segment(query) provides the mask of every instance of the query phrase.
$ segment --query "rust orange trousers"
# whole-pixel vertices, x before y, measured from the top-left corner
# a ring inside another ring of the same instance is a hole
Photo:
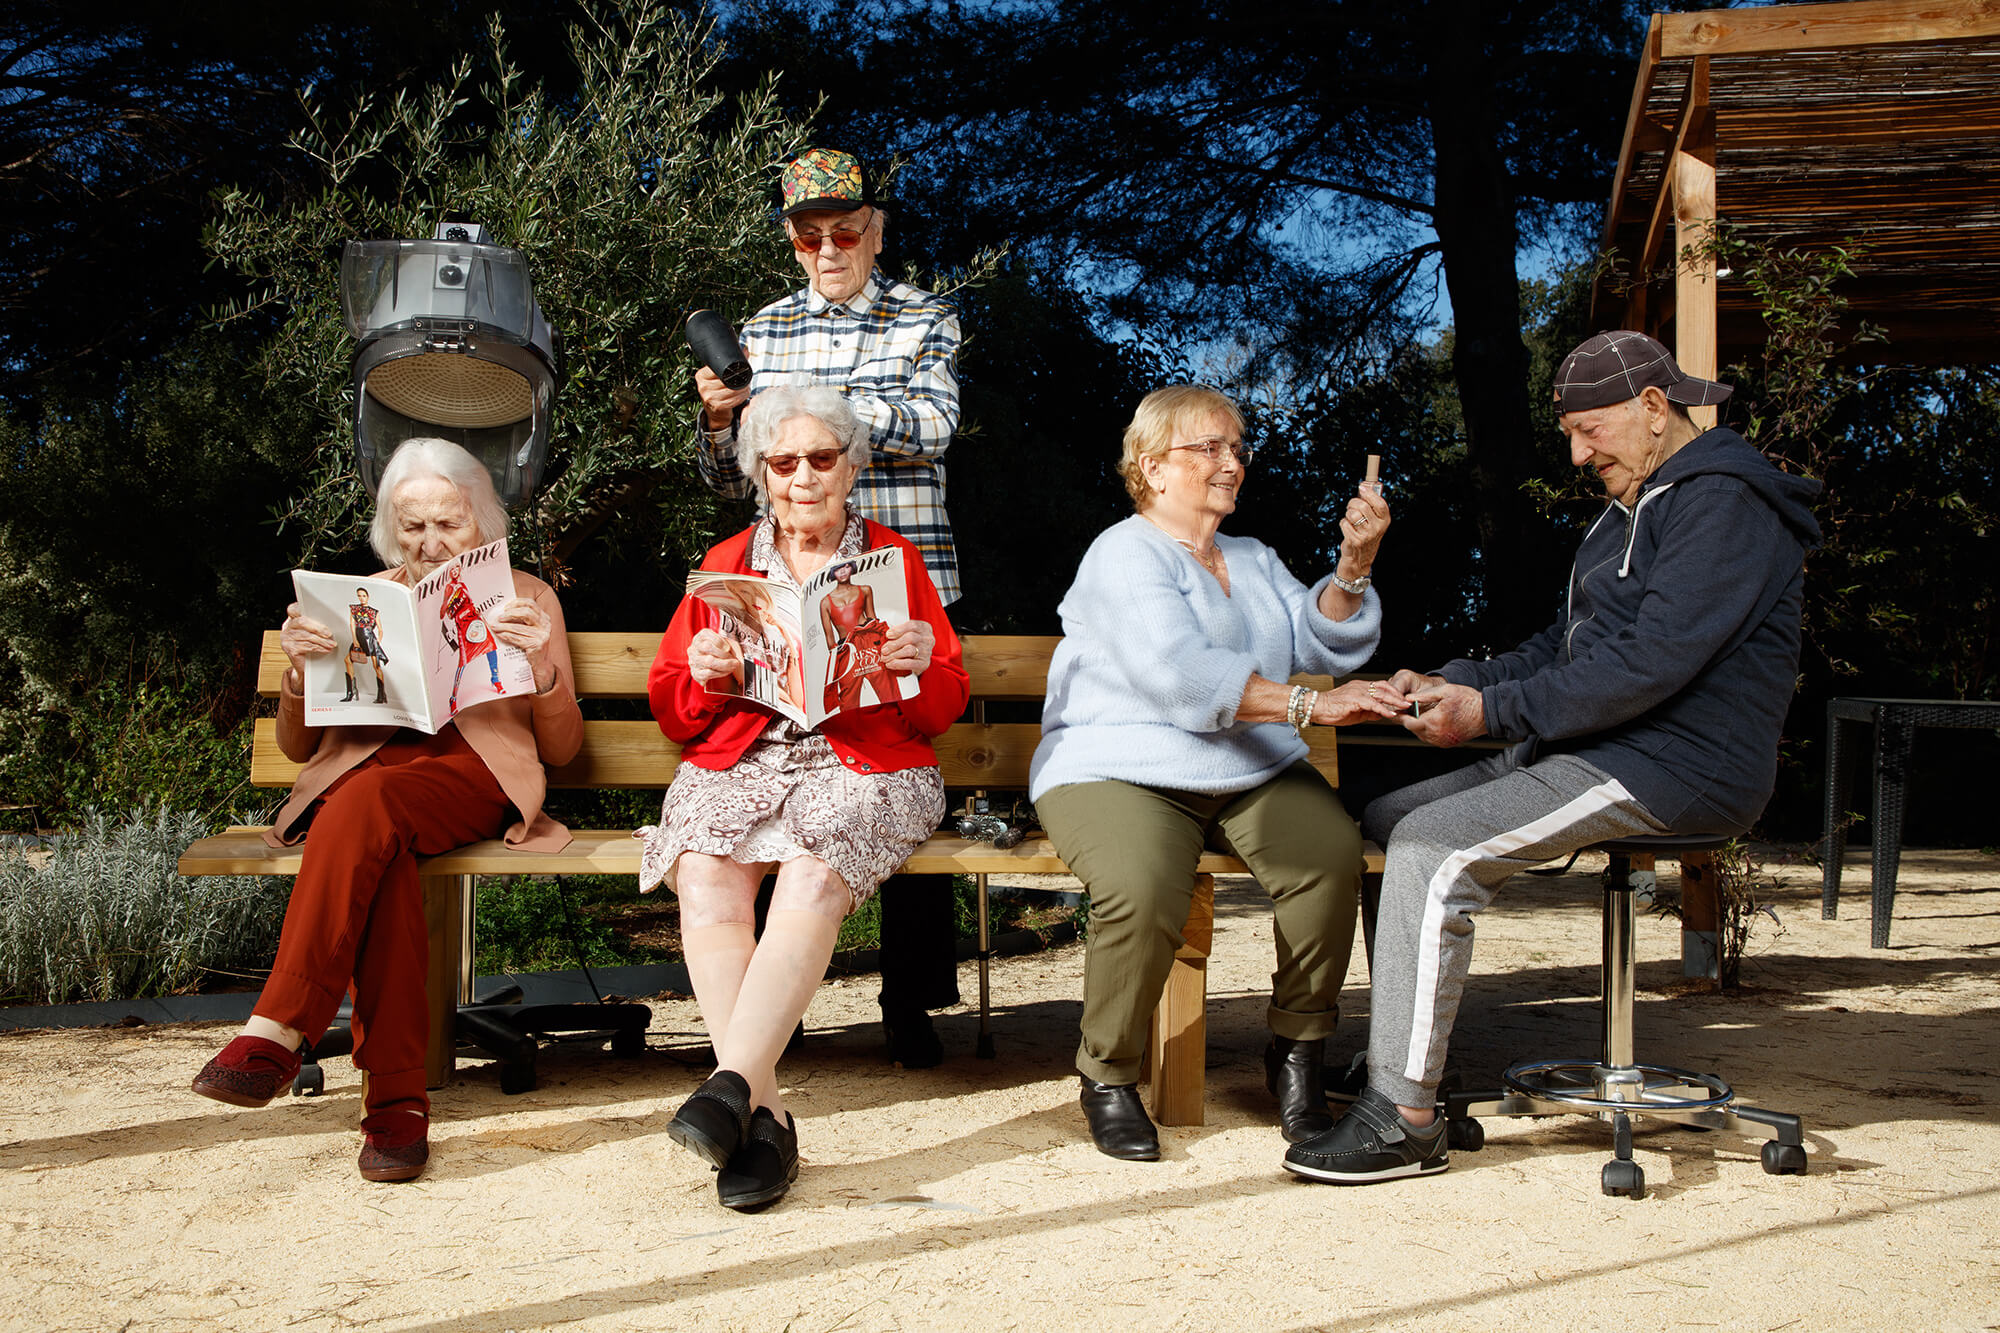
[[[499,834],[513,810],[495,778],[452,725],[433,736],[402,730],[374,754],[336,780],[310,809],[302,866],[290,898],[274,969],[254,1009],[257,1014],[301,1031],[313,1043],[322,1037],[351,986],[353,994],[354,1065],[368,1073],[364,1125],[392,1112],[429,1110],[425,1073],[428,1032],[426,977],[430,947],[415,859]]]

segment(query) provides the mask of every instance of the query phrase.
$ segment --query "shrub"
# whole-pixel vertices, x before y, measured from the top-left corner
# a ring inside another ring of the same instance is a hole
[[[477,903],[475,971],[481,975],[568,970],[579,966],[614,965],[643,961],[628,954],[607,924],[568,901],[559,882],[551,878],[514,876],[480,880]],[[572,883],[575,888],[587,890],[589,886]]]
[[[210,831],[198,814],[161,807],[134,809],[120,821],[95,808],[85,812],[80,830],[54,837],[45,852],[0,852],[0,994],[18,1004],[130,999],[191,991],[212,974],[265,968],[274,954],[290,881],[255,877],[182,877],[174,870],[181,850]]]
[[[82,661],[73,679],[59,686],[13,678],[21,692],[14,698],[0,685],[0,798],[37,806],[47,824],[74,828],[87,809],[144,806],[199,812],[203,819],[252,821],[269,809],[271,795],[247,784],[252,722],[246,717],[218,724],[217,698],[171,667],[147,668],[135,660],[123,670]]]

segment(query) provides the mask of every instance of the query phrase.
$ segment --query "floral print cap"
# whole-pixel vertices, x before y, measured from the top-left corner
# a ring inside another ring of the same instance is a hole
[[[782,201],[780,218],[788,217],[801,211],[820,210],[849,211],[873,202],[859,161],[851,154],[835,149],[815,147],[806,150],[784,168],[781,177]]]

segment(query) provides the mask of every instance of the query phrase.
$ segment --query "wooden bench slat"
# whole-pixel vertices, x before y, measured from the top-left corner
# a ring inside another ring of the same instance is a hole
[[[481,841],[420,862],[420,872],[427,875],[605,874],[636,875],[640,867],[640,844],[630,830],[574,830],[572,845],[558,853],[516,851],[498,839]],[[924,842],[904,866],[911,873],[1005,874],[1066,874],[1070,872],[1047,838],[1032,838],[1008,850],[942,833]],[[181,855],[177,868],[182,875],[297,874],[303,845],[275,849],[262,842],[260,828],[236,828],[200,840]],[[1246,874],[1242,861],[1223,852],[1204,852],[1196,867],[1201,874]],[[1363,844],[1368,870],[1380,873],[1383,854],[1372,844]]]
[[[568,636],[579,698],[645,698],[647,678],[662,635],[658,632],[572,631]],[[970,636],[966,661],[973,699],[1037,700],[1045,697],[1048,661],[1061,636]],[[265,631],[261,643],[258,674],[259,694],[275,698],[288,663],[278,644],[278,631]]]
[[[666,738],[653,721],[585,719],[583,747],[570,763],[548,768],[551,788],[590,789],[614,788],[659,789],[669,785],[680,758],[680,747]],[[1041,731],[1036,723],[977,724],[959,723],[933,741],[946,787],[1025,791],[1029,767]],[[277,746],[275,718],[256,720],[251,772],[253,786],[289,788],[303,767],[286,757]]]

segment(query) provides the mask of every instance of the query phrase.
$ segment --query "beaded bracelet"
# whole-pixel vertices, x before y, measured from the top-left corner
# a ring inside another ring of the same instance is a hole
[[[1288,700],[1285,720],[1296,730],[1302,731],[1310,722],[1320,692],[1301,685],[1293,685]]]

